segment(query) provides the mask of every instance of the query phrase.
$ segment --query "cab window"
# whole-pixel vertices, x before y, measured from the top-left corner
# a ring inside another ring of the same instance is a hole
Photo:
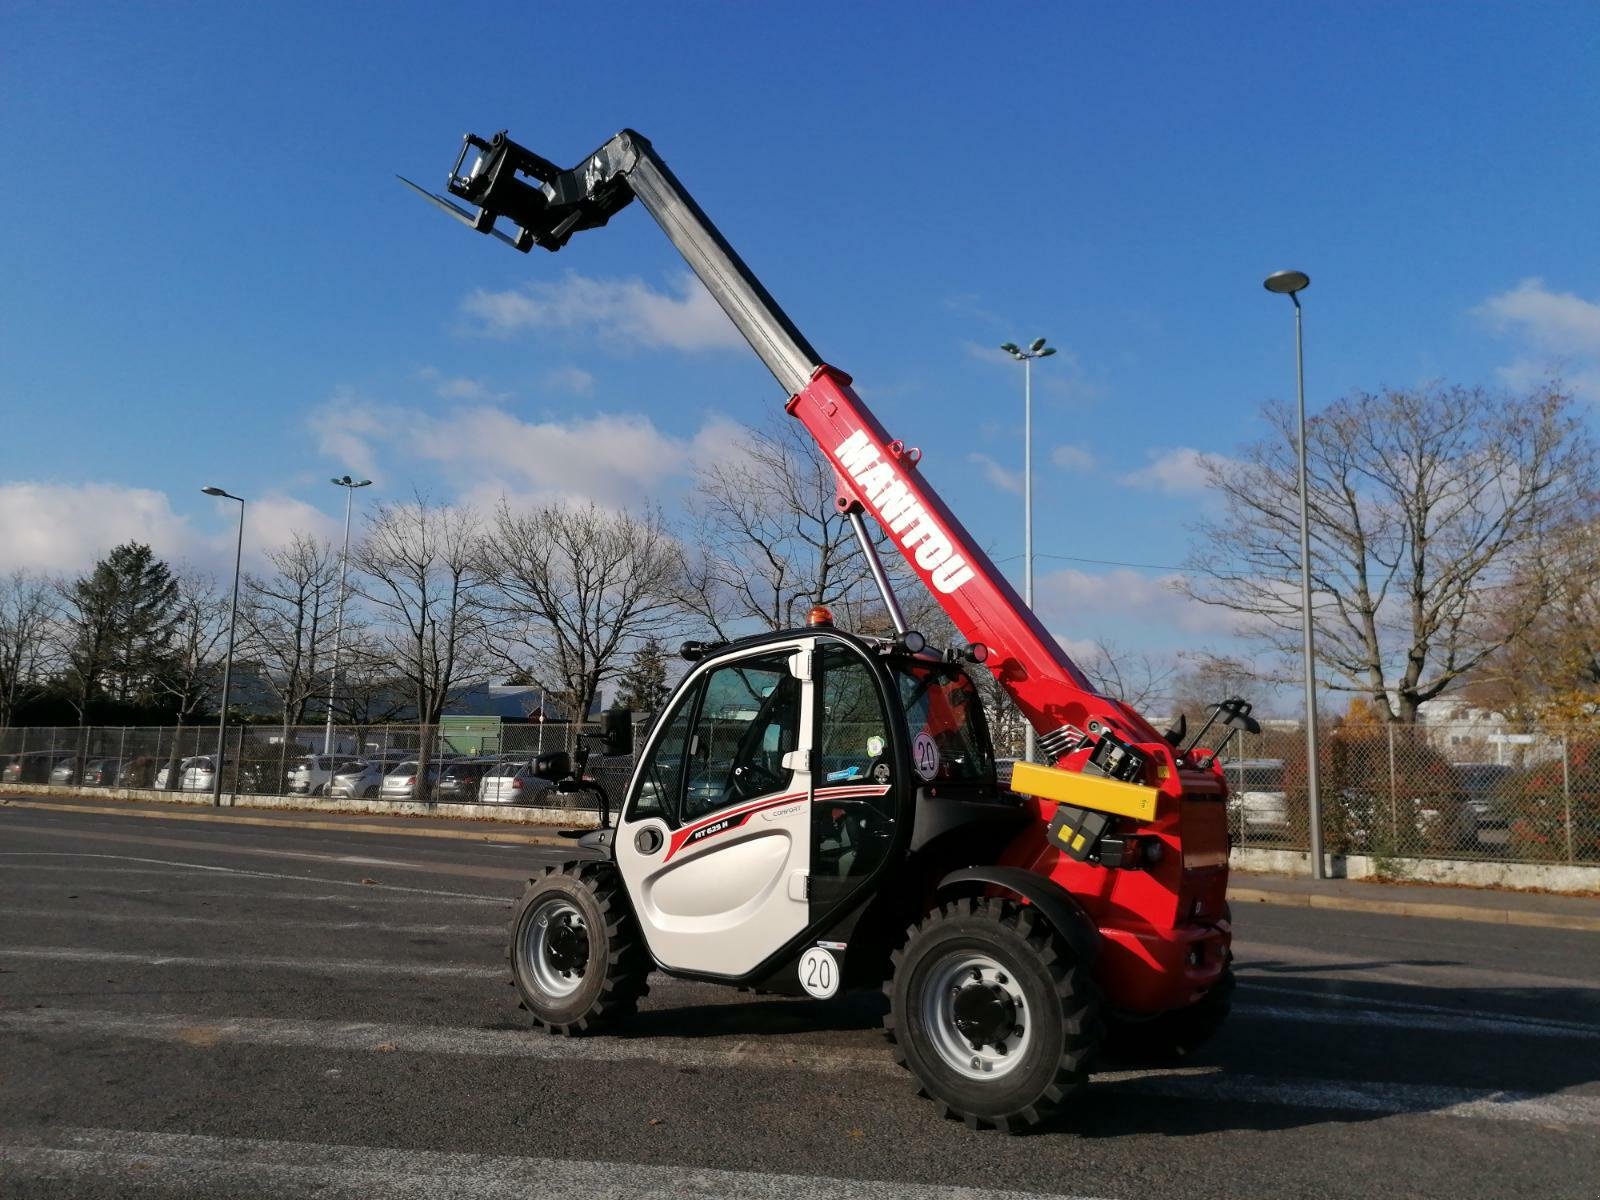
[[[721,666],[705,679],[698,712],[688,744],[687,766],[680,816],[682,822],[694,821],[725,806],[783,791],[793,779],[793,770],[784,766],[784,757],[798,747],[801,685],[788,671],[789,650]]]
[[[974,684],[959,666],[907,660],[895,664],[894,671],[911,741],[911,765],[916,775],[924,782],[961,781],[994,783],[994,764],[982,713],[981,699]]]

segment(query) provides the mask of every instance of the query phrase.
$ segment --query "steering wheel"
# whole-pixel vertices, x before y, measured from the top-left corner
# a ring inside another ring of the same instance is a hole
[[[763,763],[753,760],[733,768],[731,775],[733,789],[741,799],[751,799],[779,789],[784,781],[782,776],[772,771]]]

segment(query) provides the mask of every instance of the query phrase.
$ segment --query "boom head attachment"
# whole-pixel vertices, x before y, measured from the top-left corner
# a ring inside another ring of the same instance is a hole
[[[565,170],[509,139],[504,129],[487,139],[468,133],[446,182],[448,192],[472,205],[471,210],[400,177],[401,181],[480,233],[492,234],[526,254],[535,244],[553,252],[565,245],[573,233],[603,225],[634,198],[625,175],[637,157],[636,135],[624,130],[571,170]],[[494,227],[503,216],[517,231],[513,237]],[[466,166],[474,150],[477,156]]]

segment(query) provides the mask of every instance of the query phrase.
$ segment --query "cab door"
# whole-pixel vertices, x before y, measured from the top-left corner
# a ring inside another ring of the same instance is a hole
[[[732,977],[744,975],[805,929],[808,919],[807,884],[811,851],[810,827],[814,709],[812,670],[814,638],[795,638],[705,663],[690,676],[657,726],[635,772],[615,842],[616,859],[653,958],[667,968]]]

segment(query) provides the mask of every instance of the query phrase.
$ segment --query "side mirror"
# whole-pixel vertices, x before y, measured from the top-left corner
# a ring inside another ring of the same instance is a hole
[[[540,754],[534,761],[534,775],[554,782],[572,774],[571,757],[566,751],[553,751]]]
[[[614,707],[606,712],[604,723],[604,753],[608,755],[627,755],[633,752],[633,712],[628,708]]]

